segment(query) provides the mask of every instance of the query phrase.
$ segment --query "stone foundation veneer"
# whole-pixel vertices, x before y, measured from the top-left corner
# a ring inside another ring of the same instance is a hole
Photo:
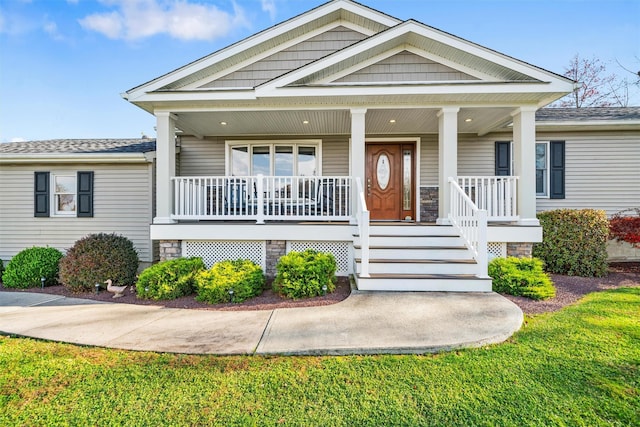
[[[182,257],[182,241],[178,240],[164,240],[159,242],[159,251],[160,261],[170,260],[177,259]]]
[[[439,189],[436,187],[420,187],[420,222],[434,222],[438,219],[439,199]]]
[[[532,257],[532,251],[533,243],[507,242],[507,256],[511,256],[519,258]]]
[[[269,278],[274,278],[276,274],[276,266],[279,258],[286,254],[286,241],[282,240],[266,240],[266,257],[265,262],[266,266],[265,271],[265,276]]]

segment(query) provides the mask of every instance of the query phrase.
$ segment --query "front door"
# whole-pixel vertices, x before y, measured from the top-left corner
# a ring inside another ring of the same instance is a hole
[[[371,220],[415,220],[414,209],[415,204],[414,187],[414,157],[415,145],[404,143],[367,143],[366,148],[366,200]]]

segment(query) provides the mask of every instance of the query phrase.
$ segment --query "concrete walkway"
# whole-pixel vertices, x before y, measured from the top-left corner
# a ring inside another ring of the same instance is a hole
[[[174,309],[152,306],[106,303],[36,293],[2,292],[0,296],[0,329],[3,333],[87,345],[133,350],[198,354],[319,354],[428,353],[502,342],[520,328],[523,320],[522,311],[514,304],[496,293],[355,292],[344,301],[330,306],[253,311],[219,311]]]

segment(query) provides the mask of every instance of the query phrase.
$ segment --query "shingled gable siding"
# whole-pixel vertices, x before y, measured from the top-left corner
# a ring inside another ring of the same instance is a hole
[[[338,27],[300,43],[232,73],[202,86],[204,88],[253,87],[293,70],[366,38],[365,35],[344,27]]]
[[[150,192],[150,164],[136,164],[76,166],[72,165],[22,165],[16,166],[3,164],[0,168],[0,245],[0,259],[7,260],[24,248],[49,245],[64,251],[73,245],[75,241],[87,234],[105,232],[122,234],[133,241],[141,261],[149,263],[152,259],[149,226],[151,220],[152,198]],[[94,172],[93,218],[71,217],[54,217],[48,218],[34,217],[34,171],[71,172],[89,169]]]
[[[464,80],[477,80],[476,78],[447,66],[440,64],[407,51],[404,51],[364,68],[352,74],[336,80],[336,82],[341,83],[353,82],[360,83],[368,82],[411,81],[441,81]]]

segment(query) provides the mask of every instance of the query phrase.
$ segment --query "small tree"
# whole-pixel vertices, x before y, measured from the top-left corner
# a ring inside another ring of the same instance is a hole
[[[598,107],[627,107],[629,100],[628,81],[620,78],[614,74],[609,74],[604,63],[594,56],[590,59],[581,58],[577,53],[565,69],[564,76],[576,81],[580,85],[577,90],[556,102],[553,106],[560,107],[575,108]]]

